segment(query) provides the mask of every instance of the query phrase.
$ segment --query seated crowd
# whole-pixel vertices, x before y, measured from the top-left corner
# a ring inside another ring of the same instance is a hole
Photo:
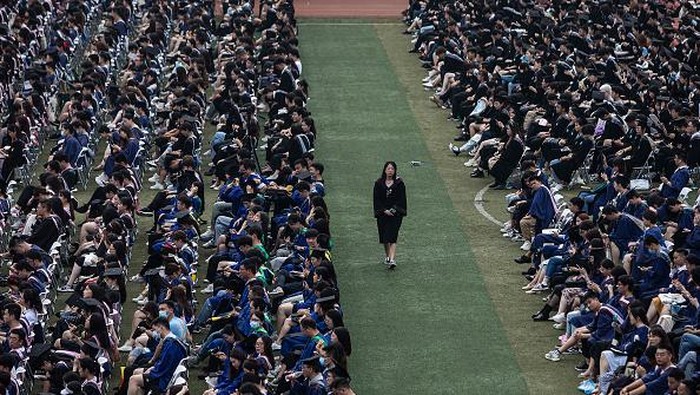
[[[208,386],[204,394],[352,394],[347,364],[352,348],[340,301],[321,163],[314,161],[316,126],[306,106],[309,91],[303,79],[292,0],[263,1],[256,10],[252,1],[142,1],[71,0],[63,1],[1,1],[0,20],[10,26],[0,37],[3,110],[0,197],[2,258],[8,260],[7,293],[0,296],[0,393],[104,394],[118,381],[117,393],[133,395],[150,393],[187,394]],[[200,365],[202,384],[193,386],[188,369]],[[126,281],[140,284],[141,294],[128,295]],[[205,202],[205,188],[219,191],[215,202]],[[130,299],[139,306],[131,316],[122,316]],[[74,193],[90,188],[89,197],[79,202]],[[139,233],[138,222],[147,220],[149,231]],[[135,250],[147,256],[144,262],[134,262]],[[94,184],[88,181],[90,170],[98,172]],[[153,198],[144,201],[144,191],[152,189]]]
[[[572,2],[509,2],[498,5],[476,1],[411,1],[404,15],[413,46],[427,72],[423,85],[438,106],[449,111],[460,132],[448,146],[452,153],[472,156],[465,165],[474,168],[471,177],[493,176],[492,189],[513,189],[505,196],[510,219],[501,230],[504,237],[522,243],[523,254],[514,261],[527,265],[525,293],[545,296],[543,308],[531,316],[534,321],[551,321],[561,333],[558,347],[546,353],[545,359],[558,362],[567,354],[581,354],[579,389],[588,394],[696,394],[700,381],[697,358],[700,348],[700,205],[687,202],[700,156],[700,133],[698,115],[700,77],[698,7],[692,2],[615,2],[591,0]],[[588,187],[567,199],[557,192],[583,183]]]

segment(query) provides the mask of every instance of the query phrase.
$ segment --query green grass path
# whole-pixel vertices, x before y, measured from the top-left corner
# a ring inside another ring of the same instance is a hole
[[[477,265],[486,283],[488,294],[495,306],[494,319],[499,320],[505,330],[530,393],[537,394],[574,394],[579,381],[573,367],[581,358],[576,356],[565,357],[561,363],[551,363],[542,356],[555,345],[556,337],[562,332],[553,329],[550,322],[531,322],[530,315],[542,306],[541,296],[524,294],[520,287],[525,283],[520,273],[524,267],[513,263],[513,258],[520,256],[519,245],[502,238],[496,226],[478,213],[474,205],[475,194],[489,183],[491,179],[474,179],[469,177],[470,170],[461,165],[467,158],[454,156],[447,150],[447,145],[456,133],[455,124],[446,120],[448,114],[427,100],[430,94],[422,89],[419,81],[425,74],[414,54],[406,53],[409,46],[407,36],[401,35],[402,26],[375,25],[376,32],[382,43],[397,77],[401,82],[403,92],[409,103],[421,130],[430,155],[447,190],[454,208],[458,212],[462,229],[468,237],[466,241],[474,253]],[[505,210],[504,191],[487,191],[484,197],[484,205],[487,211],[497,218],[505,220],[509,215]]]
[[[438,393],[442,394],[493,393],[527,393],[526,385],[488,293],[464,228],[443,180],[409,104],[404,87],[392,70],[392,65],[372,25],[334,26],[302,25],[300,38],[305,77],[311,85],[310,108],[319,128],[318,159],[327,166],[326,179],[336,247],[335,256],[340,277],[343,302],[354,345],[350,368],[358,394]],[[395,160],[407,184],[409,200],[409,215],[404,224],[397,257],[399,269],[388,273],[380,262],[383,258],[381,247],[377,242],[371,206],[371,187],[385,160]],[[423,160],[425,164],[419,167],[409,167],[410,160]],[[385,28],[397,30],[397,25]]]

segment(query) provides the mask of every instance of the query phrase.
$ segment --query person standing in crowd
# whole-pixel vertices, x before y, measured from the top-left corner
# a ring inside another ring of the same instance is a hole
[[[384,165],[381,177],[375,181],[373,196],[374,215],[377,221],[379,237],[379,242],[384,245],[385,255],[385,263],[390,270],[396,268],[396,262],[395,258],[398,235],[403,219],[407,214],[406,192],[404,182],[397,174],[397,167],[396,163],[392,161],[388,161]]]

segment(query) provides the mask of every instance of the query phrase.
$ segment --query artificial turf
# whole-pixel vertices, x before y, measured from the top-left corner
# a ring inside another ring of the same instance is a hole
[[[476,217],[470,227],[464,211],[456,209],[443,169],[446,163],[436,159],[433,143],[422,130],[422,114],[413,112],[409,101],[414,99],[395,69],[388,46],[383,46],[373,25],[301,24],[300,43],[305,75],[311,86],[309,107],[319,129],[318,160],[326,165],[327,195],[335,244],[334,259],[338,272],[346,323],[353,337],[353,353],[350,359],[350,369],[357,392],[365,394],[433,393],[446,394],[489,393],[528,393],[515,356],[513,342],[509,342],[485,283],[472,238],[483,239],[486,223]],[[408,195],[408,216],[404,222],[398,248],[396,272],[388,272],[382,264],[383,252],[377,241],[371,201],[372,186],[386,160],[397,161],[399,174],[406,180]],[[421,167],[408,165],[413,160],[423,161]],[[384,26],[398,34],[399,26]],[[412,69],[411,73],[418,82],[418,69]],[[490,248],[503,248],[499,241]]]

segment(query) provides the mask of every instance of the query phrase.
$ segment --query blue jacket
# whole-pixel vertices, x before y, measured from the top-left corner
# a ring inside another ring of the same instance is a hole
[[[694,226],[691,231],[688,235],[685,242],[685,248],[689,249],[690,254],[694,254],[696,255],[700,254],[700,226]]]
[[[649,259],[643,265],[649,268],[644,271],[637,271],[633,270],[633,277],[637,274],[635,280],[637,283],[636,289],[638,297],[645,298],[655,296],[659,293],[659,289],[667,287],[670,283],[671,260],[665,252],[661,251],[658,255],[651,255]]]
[[[542,227],[548,226],[552,221],[556,213],[556,209],[555,203],[548,188],[544,186],[542,186],[535,191],[528,214],[537,219],[538,225]]]
[[[157,383],[160,392],[165,392],[174,372],[178,365],[187,355],[187,350],[184,344],[178,340],[173,335],[165,338],[163,342],[163,346],[160,355],[152,369],[148,374],[148,378],[156,383]]]
[[[638,239],[642,236],[644,230],[642,222],[628,214],[622,213],[618,219],[613,225],[609,237],[617,245],[621,252],[625,252],[629,243]]]
[[[81,150],[82,150],[82,146],[78,140],[72,135],[70,135],[65,138],[63,145],[63,150],[64,154],[68,156],[71,165],[75,166],[79,155]]]
[[[615,330],[612,323],[617,322],[622,324],[623,320],[619,312],[609,305],[603,304],[600,309],[595,315],[593,322],[587,326],[591,333],[591,337],[590,340],[596,342],[611,342],[615,335]]]
[[[687,166],[683,166],[676,169],[671,177],[670,181],[670,185],[666,184],[662,186],[661,195],[665,198],[678,198],[681,190],[687,185],[690,178],[690,173]]]

